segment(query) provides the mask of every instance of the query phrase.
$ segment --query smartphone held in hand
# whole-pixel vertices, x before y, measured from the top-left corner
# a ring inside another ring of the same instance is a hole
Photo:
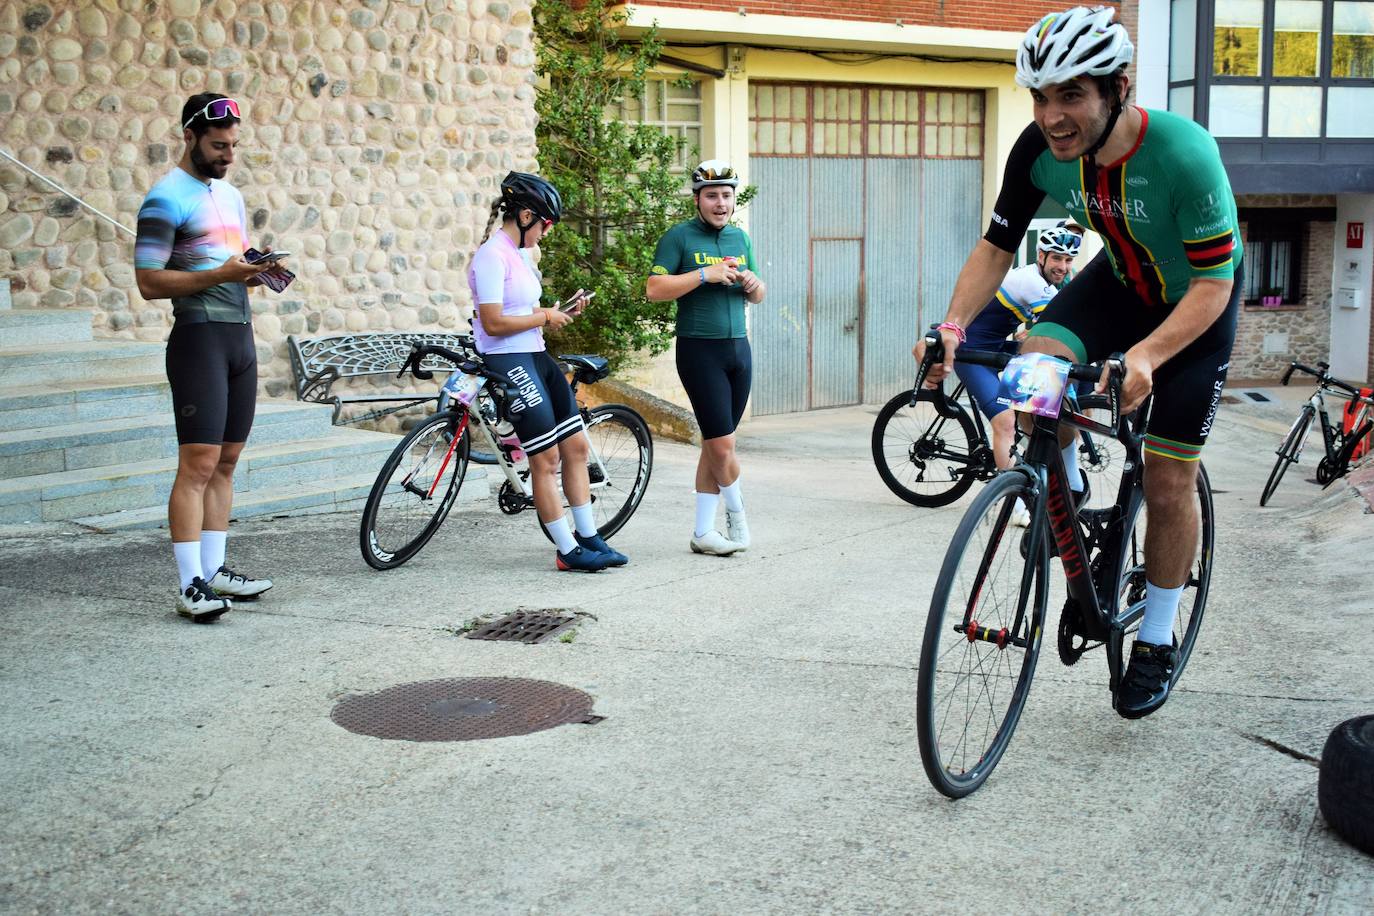
[[[244,253],[243,258],[250,264],[262,263],[265,269],[255,278],[261,283],[276,292],[281,292],[294,280],[296,275],[279,264],[280,260],[290,256],[289,252],[271,252],[265,254],[254,248],[247,248]]]

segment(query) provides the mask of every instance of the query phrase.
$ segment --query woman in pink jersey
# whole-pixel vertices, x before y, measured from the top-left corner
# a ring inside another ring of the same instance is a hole
[[[506,377],[518,395],[509,404],[510,420],[528,458],[536,512],[557,546],[556,569],[592,572],[628,563],[627,557],[612,549],[599,535],[592,511],[588,475],[588,442],[575,399],[559,365],[546,351],[542,328],[561,328],[580,313],[584,300],[580,297],[560,308],[540,306],[541,284],[529,261],[527,251],[538,243],[561,218],[562,198],[551,184],[535,175],[511,171],[501,183],[501,198],[493,204],[486,235],[469,268],[469,283],[476,306],[472,324],[476,346],[490,369]],[[560,459],[563,491],[571,508],[574,525],[570,527],[557,489]],[[500,229],[492,231],[500,215]]]

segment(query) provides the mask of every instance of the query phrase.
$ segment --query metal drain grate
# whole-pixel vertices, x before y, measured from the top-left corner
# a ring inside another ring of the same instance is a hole
[[[578,617],[547,613],[543,611],[516,611],[467,633],[466,637],[472,639],[519,642],[529,644],[544,642],[577,622]]]
[[[348,731],[383,739],[415,741],[463,741],[523,735],[569,723],[596,723],[603,718],[592,714],[593,699],[585,692],[557,683],[517,678],[472,678],[435,680],[398,685],[375,693],[345,697],[331,712],[331,720]]]

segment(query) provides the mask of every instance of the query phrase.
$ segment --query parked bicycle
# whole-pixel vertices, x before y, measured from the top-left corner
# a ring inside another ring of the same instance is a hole
[[[1374,430],[1374,401],[1367,391],[1362,391],[1328,374],[1329,363],[1319,362],[1316,369],[1294,362],[1288,368],[1280,383],[1288,385],[1295,369],[1317,377],[1317,386],[1282,441],[1276,453],[1278,457],[1262,491],[1260,506],[1266,506],[1290,465],[1297,463],[1305,446],[1314,418],[1319,417],[1325,453],[1316,467],[1316,480],[1324,488],[1347,473],[1353,458],[1362,453],[1361,446]],[[1350,396],[1350,404],[1345,411],[1344,422],[1338,425],[1331,422],[1325,404],[1324,393],[1338,390]]]
[[[960,382],[949,396],[916,386],[891,398],[878,413],[871,435],[871,452],[880,477],[895,495],[916,506],[939,507],[956,501],[978,481],[991,480],[997,473],[990,439],[982,415],[970,393]],[[1087,477],[1089,494],[1086,508],[1103,508],[1114,501],[1121,475],[1124,453],[1116,439],[1080,431],[1079,466]],[[1025,437],[1018,431],[1011,451],[1017,456]]]
[[[1067,401],[1054,417],[1036,416],[1020,465],[995,476],[971,503],[950,544],[934,588],[920,656],[917,715],[919,747],[926,774],[937,790],[953,799],[967,795],[983,784],[1004,754],[1026,702],[1040,649],[1050,591],[1050,556],[1060,557],[1068,598],[1057,629],[1058,652],[1064,664],[1074,665],[1087,650],[1104,646],[1114,702],[1126,665],[1127,637],[1139,627],[1145,604],[1144,536],[1147,525],[1143,488],[1142,438],[1153,398],[1149,398],[1130,418],[1118,415],[1123,364],[1113,357],[1109,394],[1080,396],[1077,406]],[[1119,442],[1126,456],[1113,507],[1076,512],[1057,439],[1061,422]],[[1206,470],[1199,466],[1197,489],[1202,536],[1173,627],[1178,651],[1173,683],[1181,676],[1197,639],[1210,583],[1214,537],[1213,508]],[[1010,358],[1007,353],[959,348],[955,359],[1003,370]],[[931,333],[917,382],[941,356],[941,338]],[[1072,363],[1069,378],[1096,382],[1102,367]],[[1012,528],[1012,515],[1020,503],[1030,506],[1031,523],[1028,529]],[[1105,425],[1085,415],[1087,409],[1109,409],[1111,421]]]
[[[439,411],[419,423],[402,439],[385,462],[368,497],[361,520],[360,545],[365,562],[378,570],[398,567],[416,555],[441,527],[461,488],[470,459],[473,427],[481,428],[496,447],[496,465],[505,477],[496,496],[500,511],[511,516],[534,506],[528,465],[513,436],[499,432],[509,421],[508,406],[518,395],[504,377],[488,369],[475,349],[462,352],[440,346],[415,344],[397,377],[409,371],[418,379],[430,380],[438,358],[476,381],[464,394],[470,404],[454,398],[447,390],[441,395]],[[629,406],[614,403],[590,408],[578,404],[591,446],[588,461],[591,498],[600,536],[609,539],[624,526],[643,498],[652,471],[653,445],[650,430],[641,416]],[[572,371],[571,387],[575,396],[578,385],[595,383],[610,374],[606,360],[600,356],[564,355],[558,359]]]

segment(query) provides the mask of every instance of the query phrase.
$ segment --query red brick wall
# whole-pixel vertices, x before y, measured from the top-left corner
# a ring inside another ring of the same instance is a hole
[[[950,0],[860,0],[839,4],[829,0],[648,0],[648,5],[736,13],[742,9],[748,14],[797,16],[846,20],[893,22],[900,19],[904,24],[1022,32],[1046,13],[1063,10],[1073,5],[1065,0],[986,0],[980,3],[954,2]]]

